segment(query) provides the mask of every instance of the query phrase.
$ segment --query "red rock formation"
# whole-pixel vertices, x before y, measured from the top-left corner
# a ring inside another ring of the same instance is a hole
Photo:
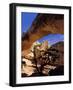
[[[33,43],[34,42],[39,39],[46,35],[51,34],[55,34],[59,33],[60,34],[64,34],[64,15],[54,14],[38,14],[37,17],[36,17],[28,31],[26,32],[22,39],[22,55],[26,55],[25,56],[29,53],[31,52],[29,50],[30,48]]]

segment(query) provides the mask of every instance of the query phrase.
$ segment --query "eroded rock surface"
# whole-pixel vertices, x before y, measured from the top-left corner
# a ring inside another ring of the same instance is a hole
[[[25,76],[35,76],[33,75],[37,76],[38,74],[38,76],[51,75],[63,75],[64,73],[64,43],[62,42],[57,43],[48,48],[47,49],[48,45],[47,43],[46,45],[46,41],[44,42],[39,46],[40,45],[38,45],[34,47],[34,51],[31,53],[30,54],[31,57],[27,58],[29,59],[23,58],[22,59],[22,63],[23,61],[22,68],[22,74],[23,78]],[[43,47],[42,48],[44,48],[42,51],[41,47],[42,45]],[[32,54],[33,52],[33,56]],[[32,60],[31,58],[32,56]]]

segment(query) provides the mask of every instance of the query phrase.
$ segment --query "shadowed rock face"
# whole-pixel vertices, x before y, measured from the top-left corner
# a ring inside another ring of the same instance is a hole
[[[54,59],[54,63],[51,64],[53,64],[60,65],[58,66],[64,65],[64,42],[59,42],[51,46],[49,50],[50,50],[50,53],[55,54],[57,56],[59,56],[59,59],[58,57],[55,61]]]
[[[28,54],[30,52],[29,49],[33,43],[34,42],[39,39],[46,35],[51,34],[59,34],[57,33],[62,34],[64,34],[64,15],[54,14],[38,14],[37,17],[36,17],[28,31],[23,35],[22,40],[22,56]]]

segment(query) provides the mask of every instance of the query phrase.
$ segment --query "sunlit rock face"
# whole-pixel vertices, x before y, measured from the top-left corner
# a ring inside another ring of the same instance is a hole
[[[36,42],[33,43],[29,50],[26,50],[22,51],[22,57],[24,57],[28,59],[33,59],[34,55],[33,53],[34,51],[34,47],[36,47],[36,51],[38,48],[38,52],[36,52],[38,57],[40,55],[38,55],[40,51],[46,51],[49,47],[50,49],[50,44],[49,46],[48,41],[44,41],[42,44],[36,41]]]
[[[49,46],[48,41],[44,41],[40,48],[41,51],[46,51],[48,48],[48,44]]]
[[[26,63],[24,64],[22,64],[21,72],[22,74],[26,74],[28,76],[32,75],[36,69],[37,68],[32,67],[35,66],[32,62],[33,61],[23,58],[22,61]]]
[[[22,72],[21,72],[23,77],[26,76],[34,76],[32,75],[38,76],[36,75],[40,76],[47,75],[45,76],[50,75],[54,75],[55,72],[56,75],[61,74],[59,75],[64,74],[64,43],[62,42],[57,43],[49,47],[48,46],[48,42],[46,41],[42,42],[44,43],[38,44],[39,43],[32,45],[34,49],[32,51],[30,48],[30,54],[26,55],[29,57],[26,58],[22,57],[22,70],[21,68]],[[43,54],[42,52],[43,50]]]
[[[44,75],[49,75],[50,70],[54,70],[56,67],[57,66],[45,65],[43,71],[42,71]]]

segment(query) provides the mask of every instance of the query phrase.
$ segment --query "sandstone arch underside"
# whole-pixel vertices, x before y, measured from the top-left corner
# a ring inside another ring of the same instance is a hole
[[[31,26],[27,32],[23,34],[22,41],[22,51],[27,52],[29,52],[29,49],[33,43],[34,42],[39,39],[45,36],[45,35],[52,34],[64,34],[64,15],[60,14],[38,14],[33,22]]]

